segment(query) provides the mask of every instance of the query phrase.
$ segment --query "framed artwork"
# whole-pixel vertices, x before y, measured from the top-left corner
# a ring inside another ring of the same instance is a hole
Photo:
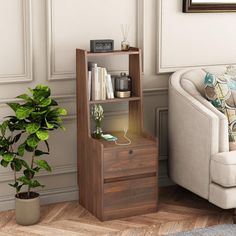
[[[183,12],[187,13],[191,13],[210,12],[236,12],[236,0],[183,0]]]

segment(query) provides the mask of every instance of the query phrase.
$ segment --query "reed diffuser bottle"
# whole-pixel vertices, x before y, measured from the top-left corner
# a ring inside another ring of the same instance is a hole
[[[122,23],[121,28],[121,30],[123,38],[122,42],[121,43],[121,50],[126,51],[130,49],[130,43],[128,41],[128,37],[130,26],[128,25],[123,25]]]

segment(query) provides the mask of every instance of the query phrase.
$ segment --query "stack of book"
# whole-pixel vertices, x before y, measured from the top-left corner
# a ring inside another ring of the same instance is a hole
[[[114,99],[114,93],[112,79],[110,74],[108,74],[106,68],[100,67],[98,67],[96,63],[93,63],[91,67],[88,72],[88,92],[89,100],[95,101],[98,100]]]

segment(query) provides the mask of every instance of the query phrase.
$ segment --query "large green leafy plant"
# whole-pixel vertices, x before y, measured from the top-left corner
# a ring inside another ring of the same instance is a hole
[[[56,101],[50,97],[51,93],[50,88],[44,85],[38,85],[33,89],[29,89],[30,94],[23,94],[16,97],[22,99],[23,103],[8,103],[7,105],[14,111],[14,115],[6,117],[0,125],[0,152],[1,160],[0,164],[4,167],[10,167],[14,173],[14,183],[9,184],[16,189],[16,196],[20,197],[21,190],[23,186],[27,186],[27,198],[31,198],[31,189],[44,186],[35,179],[35,174],[42,170],[51,171],[51,168],[47,161],[42,159],[41,156],[49,154],[49,146],[48,142],[49,136],[49,132],[60,128],[64,129],[62,122],[62,116],[65,116],[67,113],[65,109],[59,107]],[[27,153],[31,153],[31,157],[30,161],[26,161],[25,154]],[[41,150],[41,143],[45,143],[45,150]]]

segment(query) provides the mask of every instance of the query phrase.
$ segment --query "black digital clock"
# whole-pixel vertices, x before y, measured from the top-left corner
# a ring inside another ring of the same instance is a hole
[[[113,51],[114,49],[114,40],[108,39],[104,39],[102,40],[90,40],[90,51],[93,52],[106,52]]]

